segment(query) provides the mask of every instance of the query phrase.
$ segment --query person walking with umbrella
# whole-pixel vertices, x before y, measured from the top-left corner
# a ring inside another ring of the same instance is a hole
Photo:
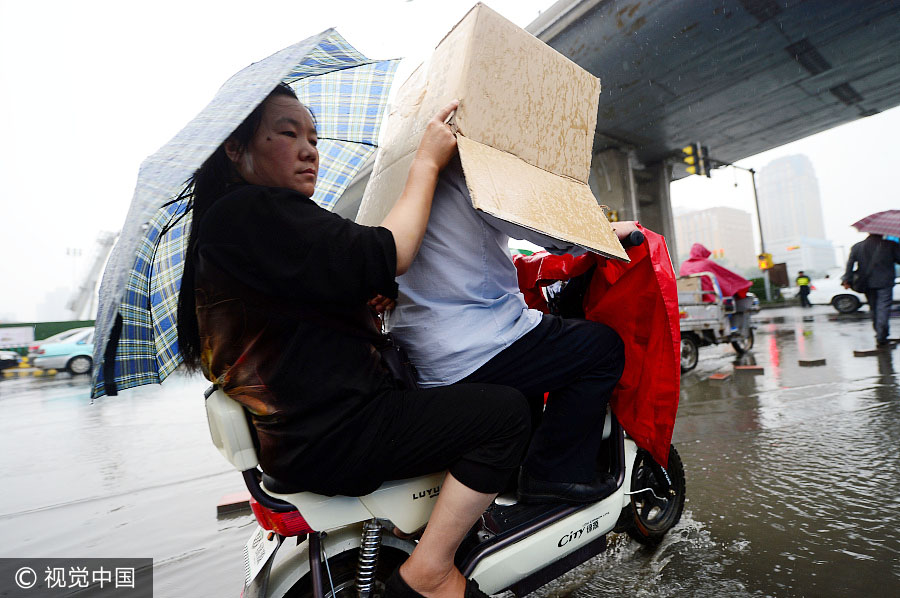
[[[893,343],[889,337],[889,317],[894,281],[894,263],[900,263],[900,245],[884,239],[885,235],[900,236],[900,210],[887,210],[871,214],[851,225],[861,232],[870,233],[866,239],[854,245],[851,249],[842,282],[844,288],[850,288],[866,295],[876,337],[877,347],[889,347]]]
[[[405,272],[416,255],[426,227],[438,174],[455,153],[455,138],[444,121],[458,104],[448,104],[431,120],[412,163],[404,191],[379,228],[358,225],[320,207],[309,199],[315,190],[318,169],[317,134],[313,117],[287,85],[279,85],[200,167],[187,187],[193,202],[193,216],[178,307],[178,344],[186,365],[202,373],[250,411],[258,435],[260,463],[267,474],[296,491],[358,496],[372,492],[383,482],[449,469],[428,525],[411,557],[387,581],[387,595],[460,598],[484,595],[456,569],[452,558],[462,539],[518,467],[528,441],[530,418],[524,395],[511,388],[484,383],[418,390],[397,390],[373,347],[373,311],[383,311],[397,295],[396,275]]]
[[[852,246],[842,280],[842,287],[866,294],[876,338],[876,345],[881,348],[888,347],[894,342],[889,337],[889,317],[892,300],[892,291],[895,279],[894,264],[900,264],[900,244],[884,239],[882,234],[871,233],[866,239]]]

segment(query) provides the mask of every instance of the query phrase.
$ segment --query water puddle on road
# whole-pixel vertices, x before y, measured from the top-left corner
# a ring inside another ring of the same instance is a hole
[[[735,568],[734,556],[748,549],[749,542],[739,541],[724,545],[715,541],[704,524],[694,519],[690,510],[686,510],[681,521],[656,549],[644,547],[624,535],[611,534],[607,551],[537,591],[535,597],[599,598],[628,596],[652,598],[679,595],[699,597],[725,596],[736,597],[763,596],[760,592],[752,593],[740,579],[740,568]]]

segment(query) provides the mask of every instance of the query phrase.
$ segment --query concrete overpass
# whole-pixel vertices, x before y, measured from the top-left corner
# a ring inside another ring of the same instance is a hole
[[[618,211],[619,219],[637,219],[668,237],[672,255],[676,255],[669,194],[669,182],[687,175],[677,155],[681,147],[696,140],[707,146],[712,157],[729,163],[900,104],[900,2],[865,0],[559,0],[526,29],[601,79],[602,88],[595,139],[591,186],[600,202]],[[353,216],[368,173],[364,172],[336,211]]]
[[[729,163],[900,104],[900,1],[858,0],[560,0],[527,27],[529,31],[601,79],[602,88],[594,146],[593,187],[600,202],[619,209],[622,219],[638,218],[652,229],[662,231],[674,246],[674,237],[668,191],[671,180],[688,176],[676,155],[681,147],[696,140],[707,146],[711,156]]]

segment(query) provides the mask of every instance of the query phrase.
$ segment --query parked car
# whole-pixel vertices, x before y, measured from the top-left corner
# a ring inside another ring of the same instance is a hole
[[[77,333],[69,336],[60,341],[41,343],[32,362],[35,367],[42,369],[55,369],[60,370],[64,369],[75,375],[86,374],[90,373],[92,366],[92,358],[94,346],[94,327],[82,329]]]
[[[21,357],[16,351],[0,350],[0,370],[18,366],[21,360]]]
[[[44,339],[32,342],[28,348],[28,354],[29,360],[33,361],[34,358],[40,355],[39,350],[43,344],[61,342],[80,334],[84,334],[84,331],[94,329],[91,327],[79,327],[63,331]]]
[[[827,277],[812,280],[809,299],[812,304],[825,304],[833,306],[840,313],[852,313],[856,311],[867,302],[865,295],[842,287],[840,273]],[[782,289],[782,295],[786,298],[793,298],[798,297],[800,287],[794,286],[787,289]],[[896,283],[893,289],[893,302],[900,302],[900,287]],[[900,280],[894,282],[900,283]]]

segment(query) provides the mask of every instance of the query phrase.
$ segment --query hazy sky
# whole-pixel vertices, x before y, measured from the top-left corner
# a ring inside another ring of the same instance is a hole
[[[160,0],[150,3],[52,0],[48,2],[0,0],[0,178],[0,237],[4,251],[0,272],[0,321],[66,318],[62,305],[85,275],[99,231],[119,231],[131,199],[140,162],[159,148],[204,107],[228,77],[250,63],[333,25],[365,55],[378,59],[404,57],[395,82],[400,83],[476,0],[391,0],[308,2],[288,1]],[[900,111],[894,110],[742,162],[758,169],[780,154],[805,153],[813,160],[822,190],[826,229],[839,245],[854,240],[846,225],[869,212],[897,205],[894,181],[897,151],[889,144],[900,135]],[[752,212],[752,193],[739,172],[740,187],[734,189],[731,173],[716,173],[711,181],[696,179],[673,184],[674,205],[702,208],[725,204]],[[532,22],[553,0],[489,0],[490,6],[522,27]],[[80,256],[66,255],[69,248],[80,248]]]

